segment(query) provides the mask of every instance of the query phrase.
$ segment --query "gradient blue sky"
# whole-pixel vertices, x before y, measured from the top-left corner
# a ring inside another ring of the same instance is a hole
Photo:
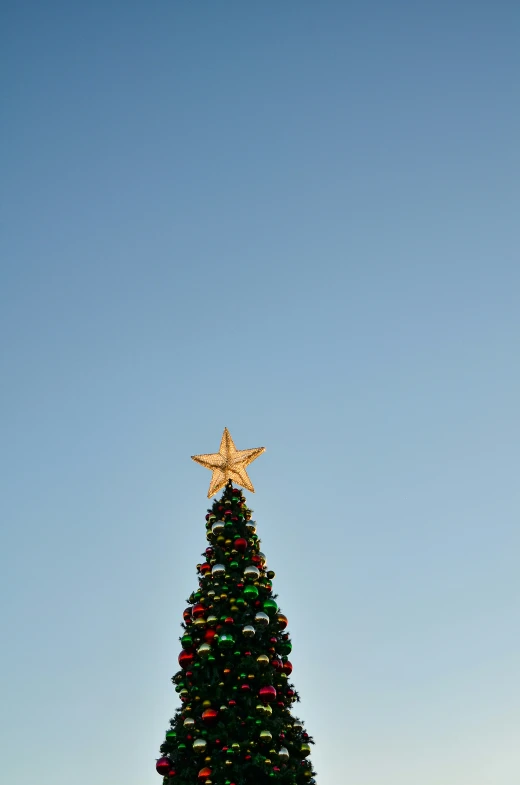
[[[19,785],[157,785],[154,759],[177,700],[169,680],[176,668],[180,619],[203,547],[208,473],[189,460],[191,454],[215,450],[226,424],[240,449],[265,444],[267,451],[250,469],[258,493],[248,496],[294,641],[294,681],[302,697],[300,713],[317,742],[313,758],[321,785],[514,785],[520,782],[519,478],[520,401],[520,8],[516,2],[240,2],[199,0],[2,2],[1,301],[1,635],[0,779]]]

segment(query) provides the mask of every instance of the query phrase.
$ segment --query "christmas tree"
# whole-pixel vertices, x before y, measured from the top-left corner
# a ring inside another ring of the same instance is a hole
[[[195,460],[213,471],[208,497],[225,488],[206,515],[206,534],[209,544],[203,555],[204,561],[197,565],[200,586],[189,598],[183,621],[182,650],[178,658],[180,669],[172,678],[181,703],[170,723],[156,768],[166,785],[315,785],[314,773],[309,759],[311,738],[305,731],[302,723],[292,712],[293,704],[300,699],[290,680],[292,666],[289,657],[292,648],[285,615],[280,610],[271,586],[275,573],[268,569],[252,514],[238,485],[254,492],[245,468],[265,449],[237,450],[229,433],[225,428],[219,453],[194,456]]]

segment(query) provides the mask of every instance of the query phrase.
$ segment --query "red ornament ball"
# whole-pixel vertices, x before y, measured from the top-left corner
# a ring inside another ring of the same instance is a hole
[[[293,667],[291,662],[290,661],[286,661],[288,662],[283,663],[283,671],[288,675],[290,675],[292,673]]]
[[[234,546],[237,551],[241,553],[245,553],[248,544],[246,539],[244,538],[237,538],[234,542]]]
[[[210,724],[214,723],[217,719],[218,715],[218,711],[214,709],[210,708],[205,710],[202,714],[202,719],[205,724]]]
[[[206,611],[205,607],[201,604],[199,603],[195,605],[194,605],[192,610],[192,614],[193,618],[197,618],[201,617],[205,615]]]
[[[205,562],[206,563],[201,564],[200,568],[200,572],[203,574],[205,574],[211,571],[211,566],[209,563]]]
[[[205,631],[204,635],[204,639],[206,643],[211,643],[216,635],[216,630],[209,628]]]
[[[163,757],[158,759],[156,763],[156,771],[162,776],[168,776],[171,766],[171,761],[167,757]]]
[[[272,702],[276,699],[277,695],[275,687],[271,685],[267,686],[260,687],[259,693],[259,697],[263,702],[268,703]]]
[[[191,664],[193,662],[194,656],[193,652],[183,650],[179,655],[178,660],[180,667],[184,669],[188,668]]]
[[[199,771],[198,776],[199,781],[203,781],[207,779],[211,776],[211,769],[208,767],[204,767]]]

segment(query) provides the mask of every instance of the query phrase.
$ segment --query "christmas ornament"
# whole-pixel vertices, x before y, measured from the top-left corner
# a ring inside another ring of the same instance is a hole
[[[251,580],[257,580],[260,576],[260,572],[256,566],[252,565],[248,565],[244,570],[244,578]]]
[[[188,717],[183,721],[183,725],[187,730],[192,729],[195,725],[195,721],[192,717]]]
[[[263,611],[259,611],[261,612],[256,613],[254,620],[257,625],[262,626],[268,626],[270,622],[269,616],[265,613]]]
[[[193,751],[197,753],[203,753],[206,749],[207,745],[207,741],[206,740],[201,738],[198,738],[194,740],[193,745]]]
[[[199,781],[204,781],[211,776],[211,769],[208,767],[204,767],[199,771],[198,776]]]
[[[262,654],[257,657],[257,661],[261,666],[265,666],[269,664],[269,659],[267,655],[263,654]]]
[[[162,776],[167,776],[168,773],[171,767],[171,761],[166,757],[162,757],[156,761],[156,769],[158,773]]]
[[[209,708],[202,712],[202,719],[205,724],[211,725],[217,720],[218,716],[218,711],[214,709]]]
[[[285,615],[281,613],[277,613],[276,617],[279,627],[283,630],[287,627],[288,623],[288,619]]]
[[[262,742],[267,743],[272,741],[272,735],[270,731],[265,729],[260,732],[259,737]]]
[[[243,627],[242,632],[244,636],[249,638],[254,637],[255,633],[255,628],[251,625],[247,625]]]
[[[220,577],[225,575],[226,569],[225,565],[220,563],[218,564],[213,565],[212,570],[212,575],[215,577]]]
[[[257,598],[259,594],[258,588],[254,584],[245,586],[244,591],[244,597],[248,600],[253,600]],[[265,602],[264,605],[265,607]]]
[[[286,747],[281,747],[279,751],[278,750],[278,755],[279,759],[283,762],[287,762],[289,759],[289,753]]]
[[[208,499],[218,492],[226,483],[229,479],[254,493],[253,487],[246,471],[246,467],[252,463],[257,457],[265,451],[265,447],[242,450],[237,450],[228,429],[225,427],[218,454],[204,454],[192,456],[193,460],[212,471],[212,478],[208,493]]]
[[[247,540],[244,538],[239,538],[234,541],[234,547],[239,553],[243,553],[246,551],[247,547]]]
[[[235,641],[233,636],[229,633],[223,633],[219,635],[218,640],[219,647],[224,648],[229,648],[233,646]]]
[[[271,598],[264,601],[263,606],[264,611],[270,616],[274,616],[278,610],[278,606],[275,600]]]
[[[276,700],[276,690],[274,686],[270,685],[261,687],[258,694],[261,700],[263,700],[266,704]]]
[[[189,667],[193,661],[194,657],[193,652],[185,651],[181,651],[178,657],[178,661],[181,668],[185,669]]]

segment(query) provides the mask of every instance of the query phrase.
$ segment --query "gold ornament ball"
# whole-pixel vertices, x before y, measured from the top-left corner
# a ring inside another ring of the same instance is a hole
[[[272,715],[272,708],[270,705],[266,704],[265,707],[265,714],[269,716],[270,715]]]
[[[232,765],[233,761],[230,759],[226,759],[225,762],[226,765]]]
[[[263,666],[264,667],[269,664],[269,657],[265,654],[259,654],[256,660],[258,664]]]
[[[195,721],[192,717],[188,717],[184,720],[183,725],[185,728],[190,729],[194,727],[195,725]]]
[[[212,626],[216,625],[218,621],[218,617],[214,615],[211,615],[207,617],[207,621],[208,625]]]
[[[211,708],[211,701],[206,699],[206,700],[203,701],[202,706],[204,709],[209,708]]]
[[[202,656],[206,656],[210,654],[212,649],[211,650],[211,645],[207,643],[203,643],[197,650],[197,653]]]
[[[201,753],[205,752],[207,744],[206,740],[205,740],[201,738],[198,738],[193,741],[193,751],[197,753]]]
[[[301,746],[300,750],[302,757],[307,757],[311,752],[311,748],[309,744],[305,743],[304,742]]]
[[[260,732],[259,737],[262,742],[267,743],[271,741],[272,741],[272,735],[270,731],[266,729],[265,729]]]
[[[236,751],[239,751],[240,749],[240,744],[236,742],[234,742],[233,744],[232,742],[231,748]]]

